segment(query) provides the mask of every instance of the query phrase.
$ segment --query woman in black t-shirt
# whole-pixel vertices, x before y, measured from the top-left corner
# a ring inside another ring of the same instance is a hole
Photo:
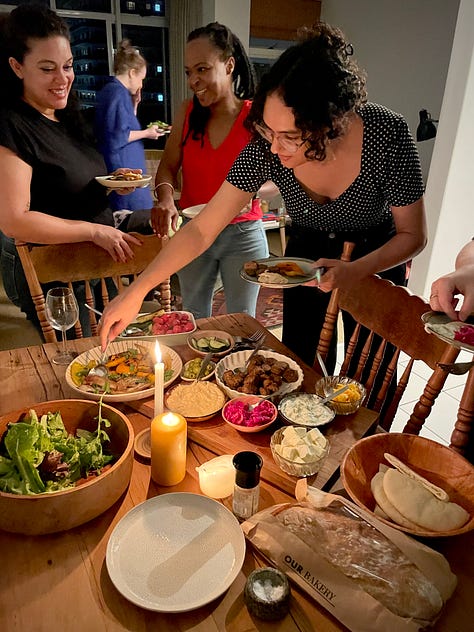
[[[3,178],[0,193],[0,229],[2,233],[2,271],[5,288],[10,299],[24,310],[33,321],[37,318],[14,243],[15,239],[33,243],[55,243],[91,241],[105,249],[115,261],[126,260],[133,256],[130,245],[139,243],[136,238],[115,228],[112,211],[108,208],[106,190],[94,178],[107,172],[104,162],[88,137],[71,89],[74,78],[73,61],[67,24],[54,12],[39,5],[22,5],[12,11],[4,21],[0,63],[0,81],[3,91],[0,119],[0,172]]]

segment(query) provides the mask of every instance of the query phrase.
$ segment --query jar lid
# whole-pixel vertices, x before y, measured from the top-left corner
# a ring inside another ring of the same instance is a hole
[[[233,456],[233,464],[236,471],[236,477],[235,482],[237,486],[246,489],[251,489],[258,485],[260,478],[260,471],[263,464],[263,459],[257,453],[250,451],[242,451]]]

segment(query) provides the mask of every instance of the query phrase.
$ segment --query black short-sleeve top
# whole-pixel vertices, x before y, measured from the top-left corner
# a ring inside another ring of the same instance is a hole
[[[14,152],[21,159],[32,167],[32,177],[30,189],[30,209],[61,218],[91,221],[107,207],[106,189],[95,181],[94,177],[108,173],[104,161],[100,153],[86,141],[72,135],[63,123],[52,121],[21,100],[13,109],[1,109],[0,114],[0,144]]]
[[[292,170],[283,166],[277,155],[270,153],[268,141],[260,139],[247,145],[238,156],[227,177],[227,181],[244,191],[255,192],[267,181],[271,179],[278,187],[293,225],[327,231],[358,231],[377,226],[391,218],[391,207],[406,206],[421,198],[424,191],[420,161],[414,140],[403,117],[382,106],[368,102],[358,110],[363,122],[363,141],[360,173],[351,185],[336,199],[325,204],[319,204],[310,197],[299,184]]]

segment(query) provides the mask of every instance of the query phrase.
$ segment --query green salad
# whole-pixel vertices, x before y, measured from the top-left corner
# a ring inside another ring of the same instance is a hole
[[[78,480],[94,473],[100,474],[101,469],[115,458],[104,449],[110,440],[105,428],[110,426],[110,422],[102,417],[100,403],[96,430],[92,432],[78,428],[75,436],[68,433],[59,412],[45,414],[39,420],[35,410],[30,410],[21,421],[9,424],[0,442],[0,491],[16,494],[29,495],[59,491],[74,486]]]

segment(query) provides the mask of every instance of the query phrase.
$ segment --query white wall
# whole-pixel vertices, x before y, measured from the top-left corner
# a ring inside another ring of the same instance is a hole
[[[419,121],[419,109],[427,109],[435,120],[439,118],[455,28],[458,5],[458,0],[323,0],[321,7],[321,19],[342,29],[354,46],[354,57],[367,74],[368,95],[370,100],[384,105],[402,114],[414,135]],[[425,183],[428,175],[434,140],[418,143]]]
[[[202,0],[203,25],[213,21],[217,21],[229,27],[239,38],[247,50],[249,45],[250,15],[250,0]]]
[[[427,248],[415,259],[410,286],[416,293],[429,296],[432,281],[453,269],[455,257],[460,247],[474,236],[473,205],[474,201],[474,3],[470,0],[461,0],[446,87],[426,191],[426,205],[429,210],[429,242]]]

